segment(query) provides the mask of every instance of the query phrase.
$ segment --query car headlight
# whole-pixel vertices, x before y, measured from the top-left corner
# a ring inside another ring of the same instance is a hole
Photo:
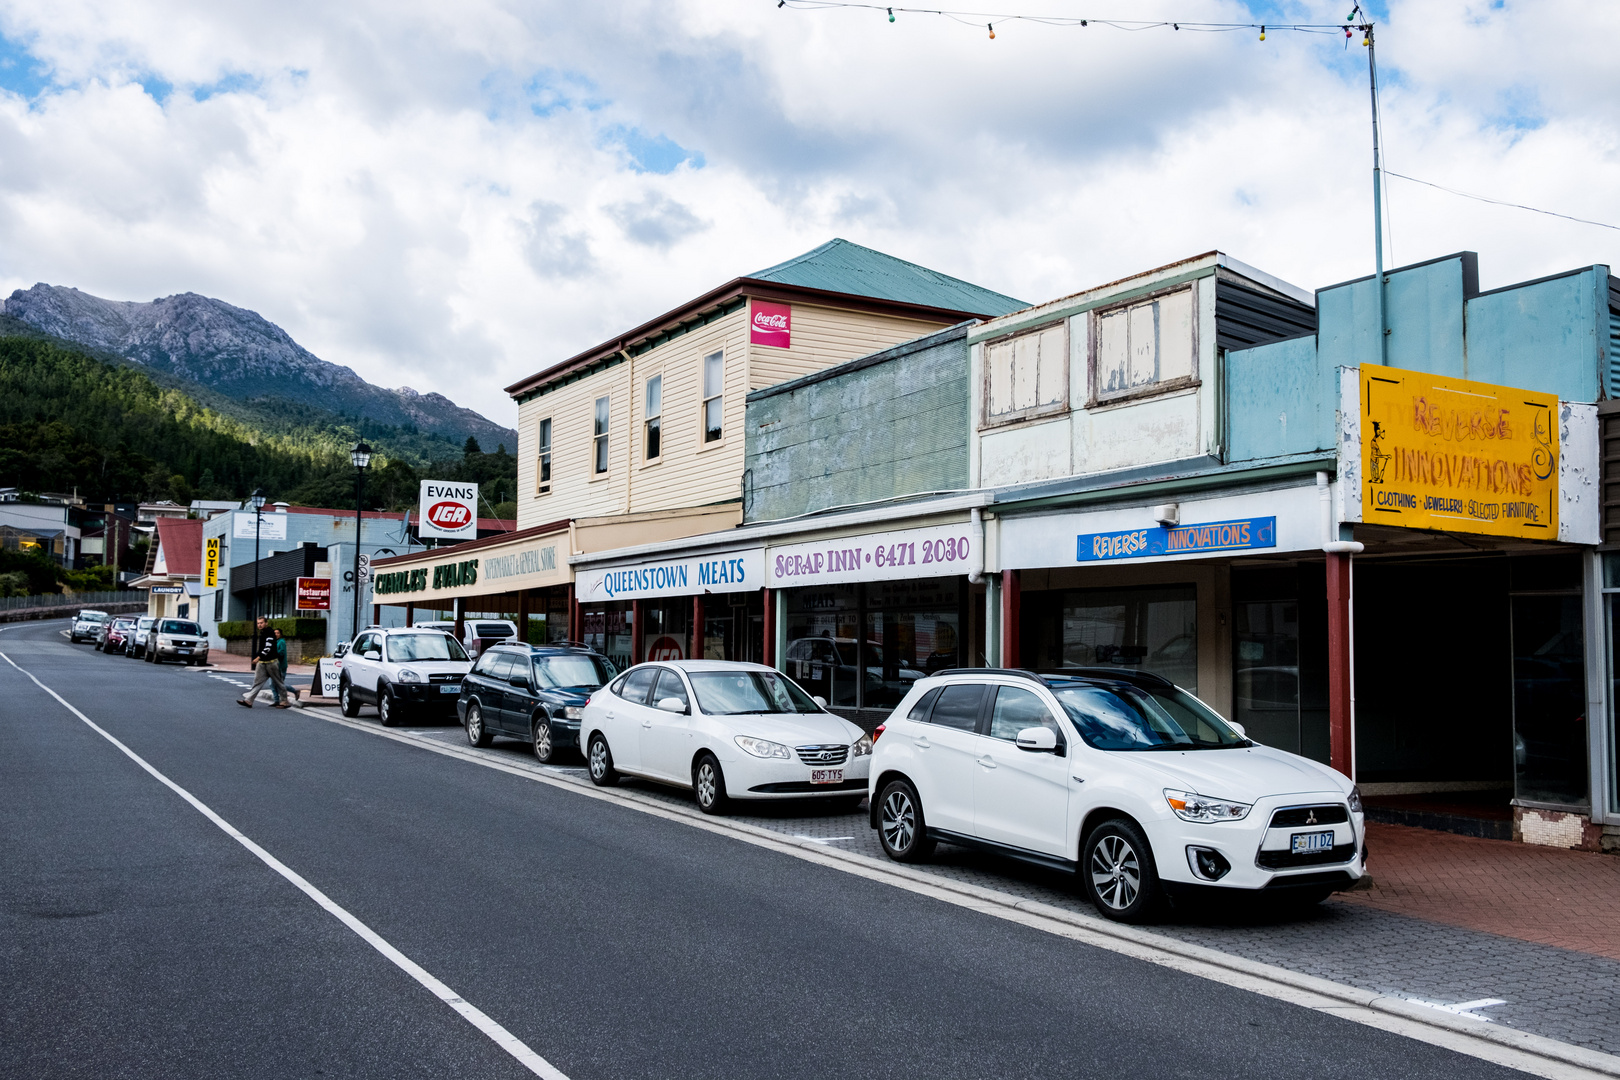
[[[411,683],[418,683],[426,681],[419,673],[411,669],[402,669],[399,673],[398,677],[400,682]]]
[[[852,745],[851,752],[851,757],[857,757],[871,755],[873,748],[873,741],[871,736],[863,734],[861,738]]]
[[[738,746],[751,755],[761,758],[791,759],[792,753],[789,747],[780,743],[744,736],[736,736],[735,741]]]
[[[1251,809],[1251,805],[1224,800],[1219,800],[1189,792],[1165,789],[1163,793],[1172,810],[1183,820],[1198,822],[1214,822],[1242,820]]]
[[[1364,812],[1359,786],[1354,786],[1348,796],[1348,807],[1351,813],[1360,814]]]
[[[563,709],[564,718],[570,720],[583,720],[584,706],[565,706]]]

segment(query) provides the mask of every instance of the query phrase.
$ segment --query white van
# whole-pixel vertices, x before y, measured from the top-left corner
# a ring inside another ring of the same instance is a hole
[[[512,621],[500,619],[479,619],[469,618],[464,621],[464,632],[460,641],[467,651],[475,657],[492,645],[502,642],[516,640],[518,636],[517,626]],[[415,628],[432,628],[454,636],[456,624],[452,621],[418,621],[413,624]]]

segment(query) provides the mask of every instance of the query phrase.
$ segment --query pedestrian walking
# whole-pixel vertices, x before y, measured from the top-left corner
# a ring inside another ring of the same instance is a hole
[[[257,621],[255,642],[257,647],[253,662],[255,667],[255,680],[246,695],[237,699],[238,704],[251,709],[253,701],[266,681],[270,681],[274,700],[272,708],[290,708],[285,699],[285,687],[278,662],[277,635],[269,629],[267,619],[260,617]]]
[[[275,627],[274,632],[276,640],[277,654],[277,665],[281,676],[284,693],[289,696],[294,703],[298,702],[299,698],[298,690],[286,681],[288,662],[287,642],[281,629]]]

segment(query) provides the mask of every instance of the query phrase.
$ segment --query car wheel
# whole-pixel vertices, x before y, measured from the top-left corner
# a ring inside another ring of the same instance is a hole
[[[351,684],[346,679],[340,684],[339,697],[341,712],[346,717],[353,718],[359,715],[360,707],[359,702],[354,696]]]
[[[541,713],[534,722],[532,738],[532,746],[535,758],[540,764],[549,764],[555,759],[556,755],[552,739],[549,717]]]
[[[706,814],[716,815],[725,813],[729,803],[723,774],[719,761],[711,754],[705,753],[699,759],[693,770],[693,787],[698,806]]]
[[[469,743],[475,747],[488,747],[492,740],[482,718],[481,707],[477,701],[473,701],[467,706],[466,715],[466,732]]]
[[[885,786],[879,796],[879,831],[880,841],[887,855],[896,861],[916,863],[926,860],[933,852],[936,843],[926,835],[926,823],[919,797],[911,784],[904,780],[894,780]]]
[[[385,727],[397,727],[402,720],[406,708],[396,700],[392,690],[387,684],[380,684],[378,694],[377,707],[380,723]]]
[[[600,733],[595,733],[590,739],[587,756],[588,775],[595,785],[604,787],[616,785],[621,777],[614,767],[611,752],[605,739]]]
[[[1135,824],[1125,819],[1114,819],[1103,824],[1088,836],[1081,857],[1080,870],[1085,890],[1101,915],[1122,922],[1142,922],[1153,916],[1159,906],[1161,890],[1151,850],[1145,837]]]

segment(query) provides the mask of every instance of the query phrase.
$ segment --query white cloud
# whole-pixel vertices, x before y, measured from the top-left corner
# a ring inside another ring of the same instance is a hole
[[[735,276],[783,260],[838,234],[1035,302],[1214,247],[1310,288],[1371,270],[1369,117],[1360,36],[1173,32],[999,24],[996,33],[920,15],[778,9],[773,0],[703,2],[222,5],[192,2],[0,4],[0,88],[0,132],[0,289],[48,281],[123,300],[196,290],[263,313],[316,353],[382,384],[437,390],[509,423],[515,412],[499,388]],[[1611,61],[1620,8],[1555,0],[1529,5],[1447,0],[1394,0],[1379,30],[1389,167],[1450,186],[1606,221],[1620,204],[1620,68]],[[1487,286],[1612,258],[1616,233],[1477,203],[1392,179],[1393,257],[1410,262],[1465,248],[1479,250]],[[1238,0],[1152,0],[1131,16],[1248,21]],[[1333,22],[1347,5],[1306,0],[1287,6],[1301,20]],[[1021,10],[1071,12],[1061,0],[1023,0]]]

